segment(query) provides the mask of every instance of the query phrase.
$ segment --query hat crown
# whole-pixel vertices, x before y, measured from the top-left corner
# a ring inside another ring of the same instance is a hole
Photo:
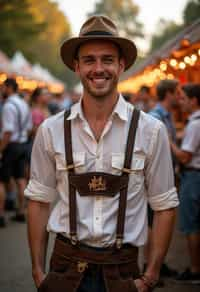
[[[93,16],[86,21],[82,26],[80,30],[79,37],[84,36],[96,34],[101,34],[101,33],[105,35],[118,36],[118,33],[116,25],[108,18],[104,16],[100,15],[99,16],[95,15],[97,16]]]

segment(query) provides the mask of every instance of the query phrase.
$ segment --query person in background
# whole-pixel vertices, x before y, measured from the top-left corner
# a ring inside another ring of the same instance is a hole
[[[32,123],[30,111],[28,104],[18,95],[18,86],[14,78],[7,78],[3,84],[2,93],[5,100],[2,111],[2,125],[1,134],[0,153],[2,157],[1,159],[0,178],[0,226],[4,227],[5,225],[4,209],[5,205],[5,184],[10,182],[10,178],[14,177],[17,185],[18,205],[18,209],[15,216],[14,215],[13,220],[20,222],[25,222],[25,216],[24,191],[26,185],[25,172],[26,150],[26,145],[28,138],[29,133],[32,128]]]
[[[31,110],[33,127],[33,135],[34,137],[39,126],[44,120],[50,116],[50,111],[49,113],[48,105],[50,97],[49,96],[49,92],[44,88],[36,88],[33,92],[30,99],[31,106]]]
[[[187,108],[190,113],[184,136],[182,141],[181,148],[178,148],[176,144],[171,140],[171,149],[176,157],[182,165],[181,171],[180,190],[180,205],[179,212],[180,230],[185,235],[187,242],[187,246],[190,258],[190,267],[185,269],[186,270],[177,276],[176,280],[180,282],[186,282],[196,284],[200,284],[200,84],[188,84],[183,87],[186,96],[185,96]]]
[[[68,110],[70,109],[72,105],[72,101],[70,95],[67,91],[64,91],[61,95],[61,100],[60,102],[61,110]]]
[[[65,90],[65,92],[54,94],[54,98],[50,100],[49,104],[48,105],[49,110],[52,115],[56,114],[61,111],[65,110],[69,110],[72,104],[72,101],[70,96]]]
[[[33,125],[32,130],[27,144],[27,148],[26,169],[26,175],[27,179],[29,179],[30,169],[30,165],[31,155],[34,139],[35,136],[38,128],[43,121],[51,115],[48,106],[50,95],[47,89],[45,88],[41,88],[37,87],[31,94],[29,104],[30,102],[31,107],[32,125]]]
[[[145,112],[149,112],[150,108],[151,110],[150,104],[150,100],[152,100],[152,98],[150,92],[150,88],[148,86],[144,85],[142,85],[138,93],[138,99],[137,106],[139,109],[144,111]]]
[[[176,143],[176,130],[173,121],[171,112],[174,104],[178,103],[181,98],[183,94],[180,84],[177,80],[163,80],[158,83],[156,90],[157,94],[158,102],[154,108],[149,112],[149,114],[163,122],[166,127],[168,134],[173,142]],[[148,205],[148,210],[149,232],[149,239],[147,245],[145,249],[145,256],[147,263],[148,261],[149,246],[151,243],[151,229],[153,222],[153,210]],[[163,263],[160,273],[161,277],[177,277],[177,271],[171,268],[165,263]],[[176,163],[174,155],[172,158],[174,169]]]
[[[162,80],[158,83],[157,88],[157,94],[158,102],[154,108],[149,112],[149,114],[158,119],[164,123],[167,129],[168,133],[173,141],[176,142],[176,131],[172,116],[172,111],[173,105],[178,103],[182,96],[183,95],[181,87],[178,80]]]

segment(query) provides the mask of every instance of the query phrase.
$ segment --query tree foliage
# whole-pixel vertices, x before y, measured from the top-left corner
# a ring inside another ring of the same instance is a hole
[[[9,0],[11,1],[0,0],[0,25],[1,29],[0,40],[0,49],[4,51],[8,56],[12,57],[17,50],[20,50],[31,63],[39,63],[50,70],[57,77],[65,81],[70,85],[73,85],[74,78],[72,76],[66,68],[61,62],[59,50],[60,50],[60,46],[64,39],[69,37],[71,33],[70,24],[62,12],[58,9],[58,4],[49,0]]]
[[[54,2],[50,2],[49,0],[28,0],[30,4],[30,10],[37,20],[45,22],[48,24],[46,28],[39,36],[37,42],[32,42],[30,46],[28,51],[29,57],[32,61],[36,60],[42,65],[47,67],[52,72],[60,79],[67,82],[68,87],[73,85],[73,80],[69,72],[63,64],[60,57],[60,47],[63,40],[69,37],[71,33],[70,25],[63,13],[58,9],[58,4]]]
[[[7,55],[11,57],[17,49],[25,51],[29,46],[31,40],[35,40],[42,30],[44,30],[46,26],[46,21],[37,21],[29,10],[29,4],[27,0],[14,0],[10,1],[0,0],[0,25],[1,29],[0,40],[0,47],[3,51],[7,53]]]
[[[142,30],[143,26],[142,25],[137,19],[137,18],[139,11],[139,7],[135,4],[134,4],[132,0],[99,0],[96,4],[94,10],[87,15],[91,16],[95,14],[100,14],[107,15],[117,24],[120,29],[120,34],[123,36],[131,38],[140,37],[144,36],[143,35]]]
[[[159,34],[154,34],[151,41],[150,52],[151,52],[161,47],[165,42],[173,37],[186,26],[190,24],[195,21],[195,20],[200,18],[200,0],[190,0],[186,5],[183,11],[183,23],[181,24],[177,24],[176,22],[172,21],[167,21],[163,19],[160,19],[158,23],[158,28]]]
[[[159,33],[159,34],[152,35],[154,36],[152,38],[150,52],[154,51],[156,49],[161,47],[164,43],[170,39],[175,35],[182,29],[182,25],[179,25],[177,24],[173,21],[167,21],[163,19],[160,19],[157,26]]]
[[[185,8],[183,12],[183,16],[184,22],[185,25],[189,25],[190,24],[197,19],[199,19],[200,17],[200,0],[192,0],[187,3]]]

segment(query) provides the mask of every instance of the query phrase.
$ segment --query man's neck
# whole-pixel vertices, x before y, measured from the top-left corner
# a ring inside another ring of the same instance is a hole
[[[88,95],[83,95],[82,105],[84,114],[87,120],[100,121],[107,121],[110,116],[118,100],[119,96],[117,92],[115,93],[117,94],[112,94],[112,96],[107,97],[103,99],[97,99]]]
[[[111,114],[118,100],[119,96],[117,93],[116,94],[105,98],[105,99],[98,100],[88,95],[83,95],[82,105],[83,107],[83,111],[86,119],[92,131],[97,142],[98,142],[101,136]]]
[[[169,112],[171,108],[170,107],[169,103],[165,100],[161,101],[160,103],[164,109],[168,112]]]
[[[9,94],[8,97],[9,98],[15,95],[17,95],[17,92],[13,92]]]
[[[191,114],[196,113],[194,112],[200,111],[200,106],[195,106],[197,107],[193,107],[191,111]]]

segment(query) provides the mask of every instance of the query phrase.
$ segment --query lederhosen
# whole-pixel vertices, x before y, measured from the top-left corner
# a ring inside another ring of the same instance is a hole
[[[102,172],[92,172],[80,174],[75,174],[72,151],[71,121],[67,119],[69,112],[65,112],[64,121],[65,153],[68,173],[69,187],[69,215],[70,239],[65,238],[62,234],[58,234],[55,243],[54,249],[50,263],[50,271],[38,290],[40,292],[76,292],[84,275],[90,265],[99,265],[102,270],[107,292],[132,292],[137,291],[133,279],[139,277],[138,261],[138,248],[128,244],[123,244],[125,219],[128,185],[131,164],[137,128],[140,113],[138,109],[134,109],[129,130],[126,148],[124,165],[121,176]],[[81,196],[103,196],[112,197],[120,193],[115,244],[111,247],[107,248],[100,252],[79,243],[77,233],[76,198],[76,189]]]

